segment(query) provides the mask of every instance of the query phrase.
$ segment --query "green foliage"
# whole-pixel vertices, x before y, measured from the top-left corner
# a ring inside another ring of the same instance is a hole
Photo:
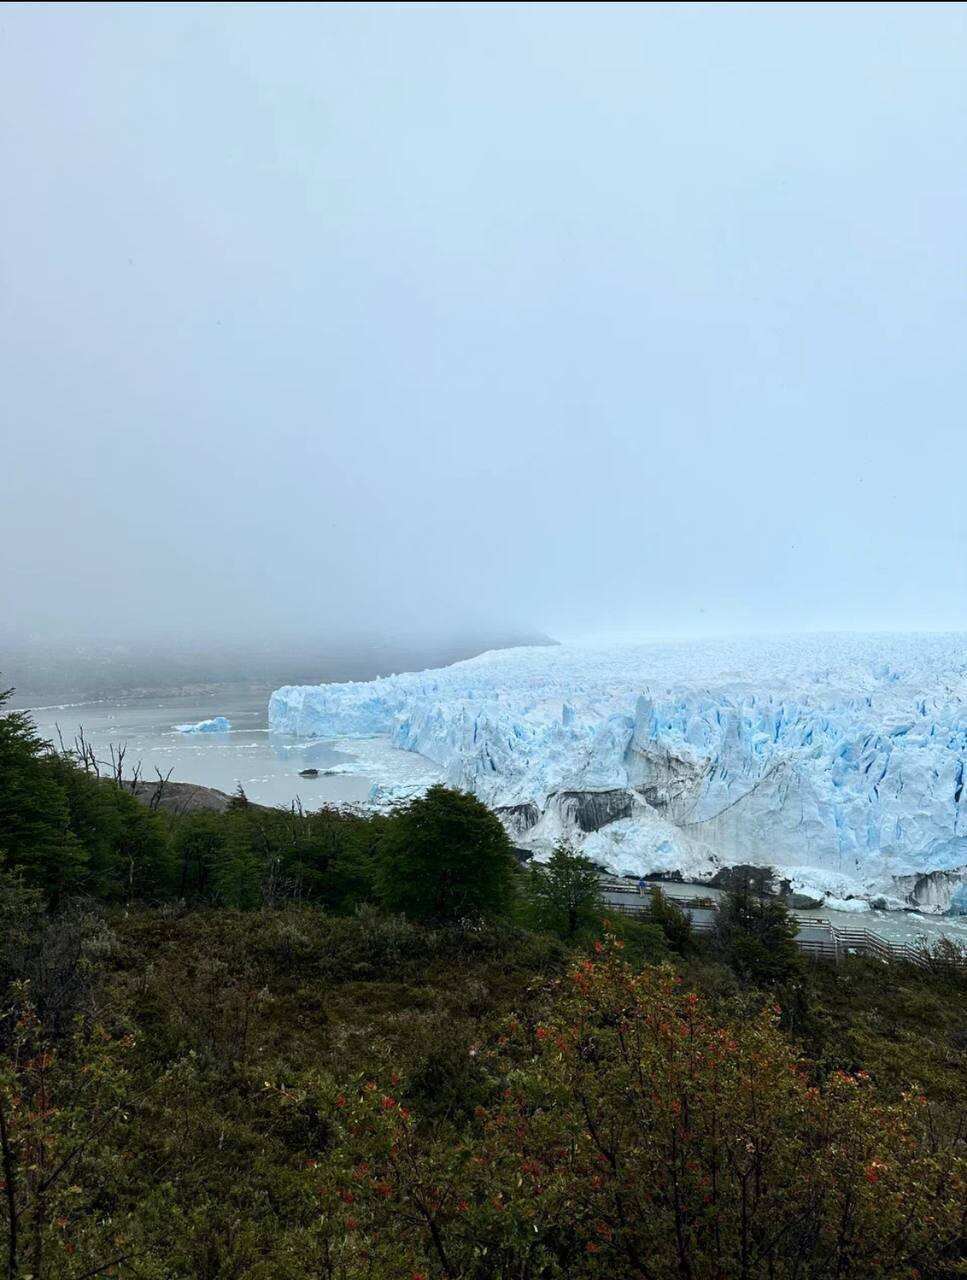
[[[782,900],[755,894],[745,888],[729,892],[723,898],[716,916],[714,947],[727,964],[744,980],[760,985],[787,983],[802,970],[802,957],[794,941],[798,927]]]
[[[173,842],[178,871],[177,894],[187,900],[199,899],[213,893],[217,868],[223,862],[227,845],[227,826],[216,813],[202,812],[186,816],[176,827]]]
[[[529,915],[534,926],[568,940],[599,925],[604,909],[598,872],[591,861],[577,854],[569,844],[562,842],[556,846],[547,863],[531,865],[528,876]]]
[[[495,918],[510,913],[514,898],[515,862],[507,834],[496,816],[473,796],[436,785],[398,812],[388,821],[379,846],[378,885],[382,901],[388,909],[422,921],[451,921]]]
[[[39,890],[26,886],[21,873],[4,868],[0,859],[0,1000],[7,998],[5,989],[12,977],[23,973],[32,943],[46,923],[43,896]]]
[[[47,746],[36,734],[26,712],[8,712],[0,716],[0,850],[4,851],[9,865],[22,868],[28,882],[42,889],[54,901],[82,885],[88,854],[76,832],[71,830],[69,805]],[[0,692],[1,709],[12,691]]]
[[[153,900],[166,894],[170,878],[168,839],[160,818],[147,810],[128,792],[83,770],[71,757],[56,754],[35,735],[26,712],[0,714],[0,845],[10,865],[21,869],[26,883],[41,890],[53,904],[73,893],[88,892],[106,900]]]
[[[386,820],[378,816],[365,817],[328,808],[312,814],[288,811],[270,813],[252,805],[235,814],[236,829],[244,832],[265,869],[264,894],[271,901],[284,900],[288,897],[316,902],[336,911],[354,910],[358,905],[375,899],[375,852]]]
[[[175,894],[186,901],[212,903],[245,909],[295,900],[315,901],[337,911],[350,910],[374,897],[374,847],[385,820],[326,810],[311,814],[264,808],[247,803],[233,803],[226,813],[200,812],[171,820]]]
[[[620,914],[616,914],[603,920],[604,930],[621,945],[626,961],[635,967],[665,963],[673,958],[664,932],[658,925],[646,919]]]
[[[670,950],[682,957],[692,954],[696,949],[693,929],[689,915],[656,885],[649,889],[650,903],[648,917],[651,923],[659,927]]]
[[[964,997],[965,971],[962,967],[936,972],[914,965],[895,964],[887,968],[879,960],[854,956],[840,965],[817,964],[804,967],[800,979],[811,1004],[811,1016],[800,1034],[807,1052],[824,1074],[865,1069],[891,1097],[898,1097],[908,1082],[915,1079],[938,1105],[933,1122],[941,1129],[963,1123],[963,1101],[967,1087],[967,1001]],[[785,1011],[785,995],[778,995]]]
[[[172,876],[172,856],[169,839],[161,817],[148,809],[123,787],[90,777],[61,759],[55,759],[54,766],[60,773],[70,809],[72,830],[77,831],[88,853],[87,874],[83,883],[86,891],[104,900],[156,902],[169,895]]]
[[[173,859],[168,835],[160,815],[149,810],[123,788],[112,786],[103,788],[110,797],[119,821],[120,831],[112,861],[112,897],[119,897],[126,901],[157,902],[169,896],[173,870]]]

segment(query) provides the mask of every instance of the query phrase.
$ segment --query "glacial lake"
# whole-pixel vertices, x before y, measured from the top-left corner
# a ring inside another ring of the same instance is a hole
[[[440,777],[439,769],[423,757],[393,748],[386,739],[303,739],[267,732],[268,693],[243,687],[221,686],[212,692],[113,699],[84,703],[67,703],[29,708],[40,735],[58,744],[58,732],[69,747],[80,730],[110,771],[110,748],[125,747],[125,777],[140,763],[142,778],[150,781],[171,771],[171,780],[212,787],[231,794],[241,785],[248,798],[260,804],[286,806],[299,802],[305,809],[367,801],[374,786],[387,781],[404,788],[421,786]],[[224,715],[233,726],[228,733],[182,733],[174,726]],[[320,770],[317,778],[300,778],[299,771],[310,767]]]

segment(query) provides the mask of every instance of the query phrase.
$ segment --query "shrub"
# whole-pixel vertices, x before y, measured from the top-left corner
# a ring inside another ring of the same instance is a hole
[[[501,1102],[490,1110],[479,1108],[474,1134],[430,1142],[399,1098],[406,1080],[365,1081],[334,1099],[343,1155],[324,1177],[319,1193],[344,1227],[342,1254],[348,1273],[365,1259],[410,1272],[469,1277],[528,1274],[549,1277],[744,1277],[748,1280],[871,1280],[943,1273],[944,1260],[956,1258],[966,1186],[963,1154],[937,1147],[925,1129],[922,1098],[914,1090],[892,1106],[877,1102],[868,1077],[837,1072],[822,1090],[811,1081],[770,1010],[739,1022],[721,1021],[666,968],[633,972],[610,947],[599,958],[578,964],[546,1017],[532,1029],[512,1022],[492,1062],[514,1053]]]

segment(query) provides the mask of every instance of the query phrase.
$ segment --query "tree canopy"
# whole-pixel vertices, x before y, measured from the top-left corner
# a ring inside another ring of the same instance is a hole
[[[515,861],[509,839],[499,819],[474,796],[437,785],[395,814],[380,840],[378,881],[382,901],[388,908],[418,920],[437,921],[490,918],[509,912],[514,896]]]
[[[532,906],[532,918],[535,925],[566,939],[572,939],[580,932],[599,923],[603,912],[603,901],[598,870],[590,860],[578,854],[565,841],[557,845],[546,863],[533,865],[530,870],[529,889]]]
[[[802,968],[802,957],[794,941],[798,927],[782,900],[755,893],[744,887],[725,893],[716,916],[714,942],[719,952],[736,972],[749,981],[771,983],[785,982]]]

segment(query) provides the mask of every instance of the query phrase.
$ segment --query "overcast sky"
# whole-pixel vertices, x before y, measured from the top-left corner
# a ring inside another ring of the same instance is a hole
[[[0,14],[0,413],[0,591],[6,624],[35,632],[176,629],[208,634],[529,626],[559,635],[967,625],[967,8],[962,5],[684,6],[160,6],[4,5]]]

